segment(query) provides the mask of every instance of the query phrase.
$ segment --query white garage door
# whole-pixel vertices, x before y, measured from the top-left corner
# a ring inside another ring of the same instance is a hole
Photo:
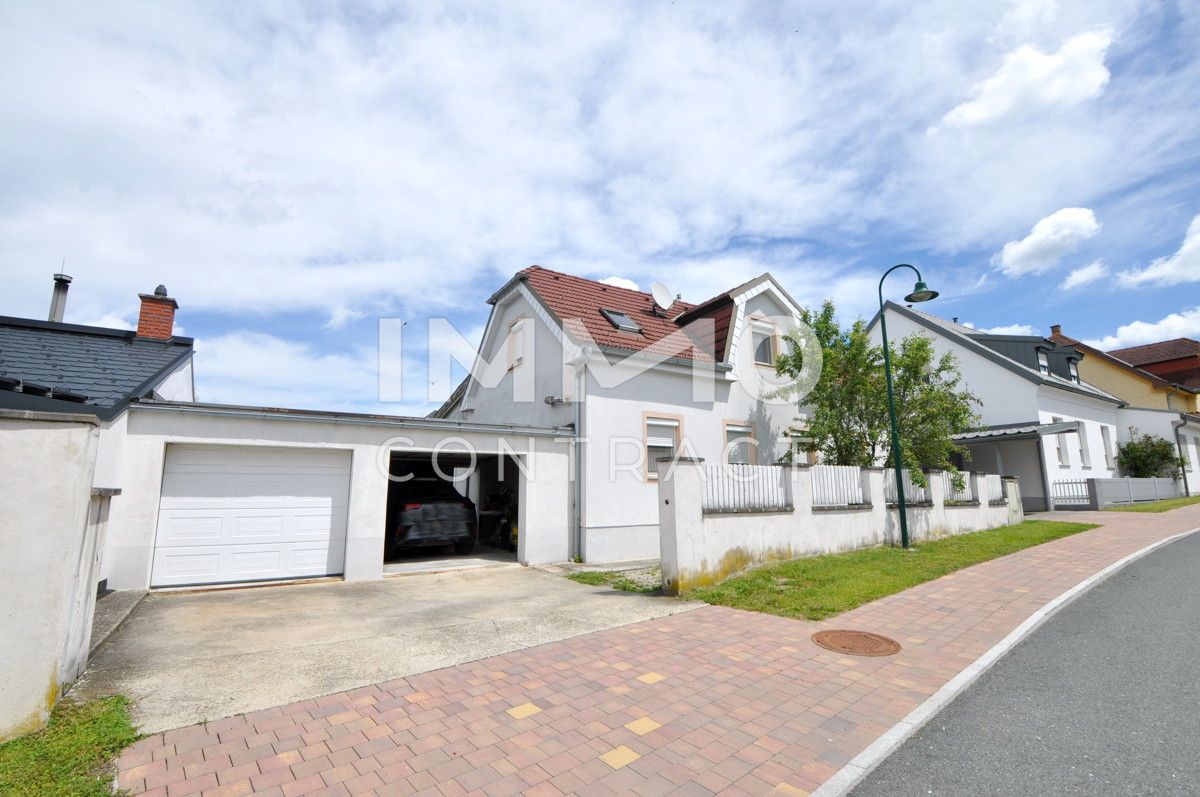
[[[167,446],[151,582],[153,587],[221,583],[341,574],[343,567],[347,521],[350,452],[318,449],[279,449],[192,445]]]

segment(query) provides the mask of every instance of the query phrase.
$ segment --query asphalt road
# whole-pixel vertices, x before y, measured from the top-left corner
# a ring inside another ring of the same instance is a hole
[[[851,793],[857,797],[908,795],[1200,795],[1200,532],[1169,545],[1137,561],[1074,602],[1042,626],[886,760]]]

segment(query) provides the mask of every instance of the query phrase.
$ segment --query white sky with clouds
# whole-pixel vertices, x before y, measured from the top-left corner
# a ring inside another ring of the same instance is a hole
[[[321,7],[262,3],[6,4],[0,8],[0,276],[0,313],[42,318],[60,262],[73,277],[67,320],[117,325],[135,320],[137,293],[164,282],[181,304],[179,320],[198,341],[197,387],[205,400],[399,411],[375,402],[376,318],[399,315],[420,329],[432,314],[477,334],[486,317],[485,298],[530,262],[588,276],[664,283],[695,302],[769,269],[803,303],[833,297],[847,316],[873,312],[878,274],[894,262],[915,262],[944,296],[929,310],[991,327],[1063,328],[1074,337],[1126,341],[1137,321],[1200,336],[1200,319],[1188,314],[1200,290],[1200,56],[1200,12],[1196,3],[1022,2],[1010,4],[904,3],[689,4],[513,2],[444,6],[432,2]],[[420,395],[404,411],[427,406]]]

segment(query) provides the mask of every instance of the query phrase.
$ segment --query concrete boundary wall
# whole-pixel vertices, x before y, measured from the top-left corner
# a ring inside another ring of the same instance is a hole
[[[700,459],[688,459],[674,465],[659,463],[660,542],[664,587],[670,595],[715,583],[757,564],[820,554],[841,552],[899,542],[898,512],[886,504],[883,468],[861,470],[864,504],[842,507],[814,506],[812,470],[806,466],[785,466],[793,505],[790,510],[725,513],[703,512],[705,470]],[[944,482],[937,471],[929,475],[929,503],[907,508],[910,538],[919,541],[1013,524],[1024,519],[1017,479],[1003,479],[1003,495],[989,495],[988,482],[981,474],[969,474],[971,492],[978,500],[967,502],[946,502]]]
[[[98,430],[93,416],[0,409],[0,501],[5,509],[0,515],[0,576],[6,591],[0,612],[0,741],[38,729],[46,722],[63,685],[77,678],[86,664],[94,603],[97,551],[110,491],[93,489]]]

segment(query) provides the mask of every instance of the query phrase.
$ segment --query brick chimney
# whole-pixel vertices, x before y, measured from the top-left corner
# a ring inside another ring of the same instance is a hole
[[[1052,336],[1061,336],[1061,324],[1055,324],[1051,326],[1051,332]]]
[[[141,303],[136,336],[142,338],[161,340],[166,340],[172,338],[174,316],[178,305],[176,301],[168,296],[165,286],[159,284],[153,294],[139,294]]]

